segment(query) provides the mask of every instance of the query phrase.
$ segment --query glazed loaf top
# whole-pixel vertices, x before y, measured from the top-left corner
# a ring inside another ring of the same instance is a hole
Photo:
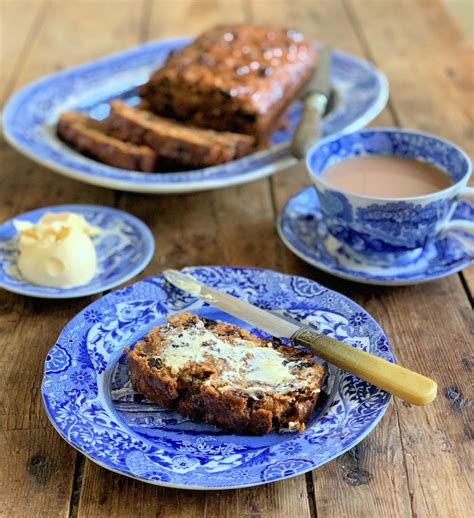
[[[172,52],[161,69],[155,72],[148,83],[141,92],[146,98],[147,86],[168,80],[172,84],[197,84],[200,89],[217,90],[225,93],[236,100],[246,111],[262,116],[266,114],[285,97],[287,91],[292,90],[307,79],[315,65],[317,53],[313,46],[297,31],[274,28],[243,25],[239,26],[220,26],[205,32],[195,40],[181,50]]]

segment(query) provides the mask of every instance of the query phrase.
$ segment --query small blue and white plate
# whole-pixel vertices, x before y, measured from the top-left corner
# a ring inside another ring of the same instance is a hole
[[[0,225],[0,288],[16,293],[33,297],[66,299],[87,296],[113,288],[130,279],[142,271],[151,260],[154,250],[154,240],[150,230],[143,222],[134,216],[118,209],[94,205],[61,205],[38,209],[17,216]],[[46,212],[72,212],[83,215],[87,222],[102,229],[100,234],[92,238],[97,253],[97,272],[93,279],[85,285],[66,289],[46,287],[31,284],[23,279],[16,265],[19,256],[17,232],[13,221],[25,221],[36,223]]]
[[[345,253],[335,239],[329,234],[323,222],[315,189],[312,185],[291,197],[279,216],[277,227],[281,239],[292,252],[306,262],[326,272],[342,278],[367,284],[384,285],[408,285],[430,281],[450,275],[465,268],[474,261],[474,257],[468,248],[474,249],[474,238],[466,234],[449,233],[427,245],[420,256],[410,264],[397,267],[375,266],[356,261]],[[474,220],[474,209],[466,202],[460,201],[452,219]]]
[[[323,389],[327,395],[314,412],[304,433],[273,433],[258,437],[233,434],[215,426],[194,422],[184,416],[146,400],[131,389],[127,360],[123,353],[124,347],[131,346],[154,326],[162,324],[168,314],[185,310],[247,328],[246,324],[169,285],[161,276],[155,276],[104,296],[80,312],[64,329],[46,359],[42,390],[45,407],[50,420],[63,438],[93,461],[108,469],[152,484],[191,489],[222,489],[252,486],[291,477],[316,468],[353,447],[373,429],[386,411],[390,398],[386,392],[330,365]],[[199,267],[185,269],[206,284],[266,309],[316,327],[322,332],[394,362],[387,340],[377,323],[359,306],[347,298],[307,279],[260,269],[221,267]]]
[[[61,174],[84,182],[120,190],[153,193],[169,193],[198,191],[226,187],[255,180],[294,164],[296,160],[290,156],[289,147],[290,139],[301,112],[301,101],[296,101],[289,109],[290,128],[274,132],[270,148],[227,164],[184,172],[167,172],[154,174],[129,171],[105,165],[80,155],[57,138],[55,128],[60,113],[69,110],[82,111],[99,120],[108,116],[108,101],[118,98],[130,104],[138,104],[138,87],[147,81],[151,73],[163,63],[169,52],[190,43],[190,37],[157,41],[48,76],[27,86],[14,95],[4,109],[3,126],[6,139],[18,150],[33,160]],[[322,130],[323,136],[360,129],[369,123],[385,106],[388,96],[388,84],[384,75],[369,62],[335,49],[332,56],[331,82],[335,91],[335,105],[323,121]]]

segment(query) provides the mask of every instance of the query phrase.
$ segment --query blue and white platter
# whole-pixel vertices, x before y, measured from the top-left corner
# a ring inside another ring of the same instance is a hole
[[[342,278],[367,284],[384,285],[408,285],[430,281],[458,272],[473,262],[474,238],[465,233],[449,233],[427,244],[420,255],[412,263],[392,267],[371,265],[357,261],[346,254],[338,242],[328,233],[320,211],[318,198],[315,189],[311,186],[301,191],[289,199],[279,217],[277,226],[280,237],[288,248],[296,255],[306,262],[326,272]],[[452,219],[474,220],[474,210],[468,202],[460,201]]]
[[[102,206],[69,204],[37,209],[17,216],[0,225],[0,288],[16,293],[33,297],[65,299],[87,296],[113,288],[130,279],[142,271],[151,260],[154,250],[154,239],[148,227],[136,217],[121,210]],[[87,222],[102,229],[100,234],[92,238],[97,253],[97,272],[93,279],[85,285],[66,289],[38,286],[24,280],[16,267],[19,254],[17,232],[13,221],[25,221],[36,223],[46,212],[73,212],[83,215]]]
[[[227,164],[184,172],[145,173],[129,171],[108,166],[82,156],[60,141],[55,134],[55,124],[61,111],[74,110],[85,112],[98,119],[106,118],[108,111],[108,101],[119,98],[131,104],[138,103],[138,87],[146,81],[152,72],[161,65],[171,50],[181,47],[190,42],[190,37],[157,41],[48,76],[27,86],[14,95],[5,108],[3,118],[3,127],[6,139],[18,150],[33,160],[63,175],[95,185],[128,191],[155,193],[170,193],[200,191],[244,183],[269,175],[295,163],[289,152],[289,142],[301,110],[301,101],[296,101],[289,110],[289,128],[274,132],[270,148]],[[356,130],[368,124],[385,106],[388,96],[388,87],[386,77],[369,62],[335,49],[332,56],[331,80],[335,93],[335,106],[322,123],[322,136]]]
[[[132,345],[152,327],[164,322],[167,314],[184,310],[251,329],[248,325],[167,284],[162,276],[155,276],[106,295],[83,310],[65,327],[46,359],[42,390],[45,408],[53,425],[64,439],[96,463],[115,472],[154,484],[191,489],[224,489],[258,485],[294,476],[316,468],[353,447],[373,429],[386,411],[390,395],[351,375],[330,366],[323,389],[327,396],[316,409],[304,432],[274,433],[258,437],[233,434],[211,425],[193,422],[186,417],[145,400],[131,389],[127,362],[122,349]],[[185,270],[207,284],[279,314],[314,326],[323,332],[390,361],[394,361],[386,338],[377,323],[359,306],[347,298],[307,279],[260,269],[221,267],[198,267]]]

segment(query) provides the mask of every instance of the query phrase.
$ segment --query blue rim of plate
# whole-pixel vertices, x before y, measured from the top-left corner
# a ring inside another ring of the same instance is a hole
[[[66,204],[37,209],[21,214],[5,222],[0,225],[0,287],[14,293],[33,297],[61,299],[82,297],[102,292],[113,288],[133,278],[147,266],[153,256],[154,250],[154,238],[149,228],[140,220],[134,216],[121,210],[104,206],[84,204]],[[17,233],[13,223],[16,220],[36,222],[47,212],[72,212],[84,215],[88,222],[103,229],[102,233],[92,239],[97,252],[98,270],[93,279],[85,285],[66,289],[45,287],[32,284],[22,279],[19,271],[13,271],[18,255],[18,248],[14,240]]]
[[[419,258],[410,265],[395,267],[379,267],[358,263],[348,257],[334,239],[328,234],[323,222],[316,191],[314,186],[309,186],[291,197],[284,206],[278,218],[277,229],[280,237],[285,245],[298,257],[309,264],[323,271],[344,279],[366,284],[394,286],[400,286],[428,282],[456,273],[470,265],[474,259],[462,246],[456,238],[449,234],[428,244]],[[459,201],[452,219],[474,220],[474,208],[467,202]],[[461,238],[474,243],[473,237],[463,233]]]
[[[232,434],[216,427],[193,421],[137,397],[128,384],[128,369],[122,351],[144,335],[150,328],[163,322],[167,314],[186,310],[258,331],[167,284],[160,274],[110,293],[88,306],[69,322],[46,357],[42,393],[47,415],[58,432],[65,440],[93,461],[110,470],[151,484],[190,489],[226,489],[258,485],[295,476],[316,468],[352,448],[372,430],[384,414],[390,401],[389,394],[330,365],[323,390],[328,393],[327,399],[318,406],[303,433],[273,433],[258,437]],[[255,305],[317,327],[320,331],[394,362],[386,337],[374,319],[351,300],[310,280],[261,269],[216,266],[185,268],[186,272],[211,286],[247,300]]]
[[[114,98],[120,98],[132,104],[137,103],[137,89],[163,61],[169,52],[188,43],[192,38],[177,38],[156,41],[47,76],[28,85],[17,92],[8,102],[3,112],[3,129],[6,139],[19,151],[33,160],[63,175],[88,183],[110,188],[140,192],[160,193],[189,192],[230,186],[258,179],[296,163],[289,150],[289,141],[301,109],[301,102],[295,101],[289,111],[290,128],[276,131],[272,139],[273,147],[226,164],[185,172],[144,173],[125,170],[108,166],[82,156],[64,144],[55,136],[54,125],[60,112],[67,110],[81,110],[101,119],[107,115],[106,102]],[[388,83],[383,73],[367,61],[335,49],[332,58],[332,81],[337,94],[335,108],[322,122],[323,136],[360,129],[373,120],[384,107],[388,98]]]

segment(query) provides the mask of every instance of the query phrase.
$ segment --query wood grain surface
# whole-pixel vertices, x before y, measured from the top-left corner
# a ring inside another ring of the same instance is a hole
[[[271,484],[240,490],[198,492],[160,488],[117,475],[92,463],[65,443],[53,429],[42,408],[40,388],[44,358],[65,323],[94,298],[65,301],[35,300],[0,291],[0,341],[2,345],[0,399],[0,516],[97,517],[105,516],[214,517],[412,517],[463,517],[472,504],[472,357],[474,269],[425,285],[395,288],[365,286],[334,278],[303,263],[285,248],[275,232],[275,218],[288,197],[309,183],[301,166],[250,184],[211,192],[176,196],[148,196],[115,192],[66,179],[22,157],[2,140],[0,144],[0,221],[36,207],[73,202],[117,206],[138,216],[152,228],[157,244],[155,258],[139,277],[155,274],[168,267],[207,264],[258,266],[305,276],[348,295],[370,312],[384,328],[399,362],[434,378],[439,382],[439,396],[432,405],[418,409],[395,400],[377,428],[353,450],[309,474]],[[473,53],[439,1],[383,0],[141,0],[0,0],[0,65],[2,72],[0,99],[3,103],[13,91],[37,77],[155,38],[197,33],[217,23],[234,22],[264,23],[296,27],[310,36],[371,60],[387,74],[392,94],[388,106],[372,125],[398,125],[440,134],[474,154]]]

